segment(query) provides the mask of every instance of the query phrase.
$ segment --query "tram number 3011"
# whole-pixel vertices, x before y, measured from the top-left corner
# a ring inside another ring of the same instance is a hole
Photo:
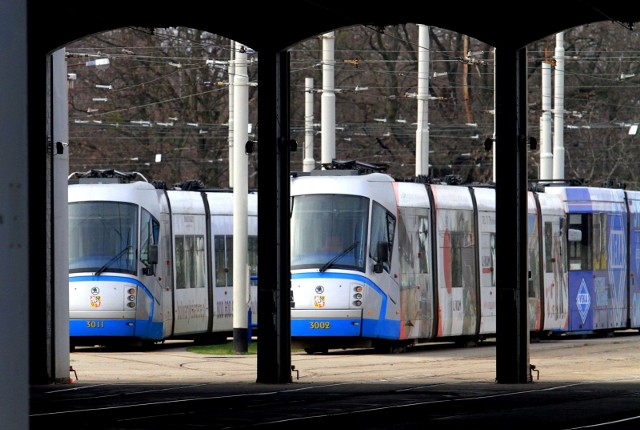
[[[86,321],[86,328],[91,329],[97,329],[104,328],[104,321]]]

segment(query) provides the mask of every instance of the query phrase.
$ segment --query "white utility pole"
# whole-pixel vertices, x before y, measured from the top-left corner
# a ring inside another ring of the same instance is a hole
[[[495,185],[497,179],[496,170],[496,155],[497,157],[496,150],[496,87],[497,89],[496,82],[497,84],[496,75],[496,48],[493,48],[494,66],[494,81],[493,85],[494,93],[494,116],[493,114],[494,120],[494,125],[492,139],[493,143],[492,144],[492,160],[493,182]]]
[[[564,83],[565,63],[563,33],[557,33],[556,38],[555,59],[556,63],[555,74],[554,106],[553,110],[554,114],[553,147],[553,179],[564,179],[565,175],[564,166],[564,116]]]
[[[314,98],[313,94],[314,78],[305,78],[305,143],[304,147],[303,172],[309,172],[313,170],[315,166],[315,161],[313,157],[313,140],[314,136],[313,123],[314,117],[313,113],[314,109]]]
[[[429,27],[425,25],[418,25],[419,31],[418,56],[418,73],[417,114],[416,145],[416,158],[415,175],[417,176],[422,175],[429,176],[429,132],[428,113],[429,79]]]
[[[234,123],[234,89],[235,67],[235,41],[230,41],[231,46],[230,53],[230,58],[228,66],[229,100],[228,138],[229,152],[229,187],[233,189],[234,168]]]
[[[69,267],[68,212],[69,136],[68,80],[65,48],[52,53],[53,82],[51,86],[53,94],[53,140],[52,145],[53,193],[54,198],[52,202],[53,220],[52,226],[53,232],[53,252],[54,269],[53,273],[54,287],[52,316],[54,316],[54,329],[53,344],[55,359],[55,365],[53,370],[54,378],[57,382],[69,383],[70,358],[69,353],[70,348],[69,329]]]
[[[552,126],[551,115],[552,109],[551,94],[551,65],[547,58],[542,63],[541,75],[542,89],[542,113],[540,121],[540,157],[539,180],[548,180],[553,179],[553,164],[552,141]]]
[[[235,47],[234,100],[234,134],[233,157],[234,161],[233,176],[233,294],[233,343],[235,352],[248,352],[248,296],[249,280],[247,274],[248,226],[248,157],[245,151],[245,144],[248,138],[248,87],[247,56],[245,46],[236,42]]]
[[[334,56],[335,40],[335,32],[330,32],[322,35],[323,43],[323,84],[321,100],[321,163],[330,163],[335,157],[336,152],[335,143],[335,91],[334,84],[335,62]]]

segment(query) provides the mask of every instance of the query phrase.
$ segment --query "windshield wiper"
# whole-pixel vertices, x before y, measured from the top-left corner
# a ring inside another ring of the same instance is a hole
[[[337,261],[344,256],[349,252],[355,248],[359,243],[359,241],[355,241],[348,247],[339,253],[334,257],[322,266],[319,270],[320,272],[324,272],[325,271],[329,268]]]
[[[124,248],[117,254],[108,261],[95,272],[94,276],[98,276],[102,273],[112,264],[116,261],[123,255],[133,247],[130,245],[128,245]]]

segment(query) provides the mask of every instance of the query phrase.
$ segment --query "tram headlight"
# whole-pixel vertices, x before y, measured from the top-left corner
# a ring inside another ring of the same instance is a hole
[[[363,291],[363,287],[359,285],[357,287],[356,285],[353,289],[355,292],[360,293]]]
[[[362,301],[360,300],[355,300],[353,303],[354,306],[360,306],[362,305]]]
[[[136,289],[135,287],[131,287],[126,290],[127,295],[128,294],[127,298],[127,302],[126,306],[130,308],[135,308],[136,306]]]
[[[357,293],[353,295],[354,299],[362,299],[362,297],[363,297],[361,293]]]

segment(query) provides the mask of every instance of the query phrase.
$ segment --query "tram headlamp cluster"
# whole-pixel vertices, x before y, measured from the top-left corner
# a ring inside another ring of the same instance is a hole
[[[352,303],[353,305],[358,307],[362,305],[362,301],[363,293],[362,295],[363,287],[359,285],[353,287],[353,291],[354,291],[353,297],[354,301]]]
[[[131,308],[135,308],[136,304],[136,289],[132,287],[128,289],[127,290],[127,294],[129,294],[127,298],[128,302],[127,307]]]

